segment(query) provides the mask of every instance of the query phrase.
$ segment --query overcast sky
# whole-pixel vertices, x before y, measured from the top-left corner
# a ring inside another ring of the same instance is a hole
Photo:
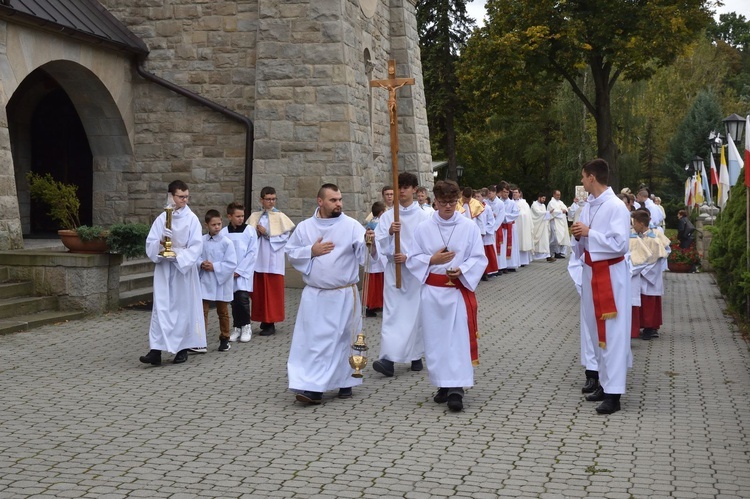
[[[746,19],[750,19],[750,0],[723,0],[724,6],[717,9],[717,20],[718,18],[718,14],[732,12],[744,15]],[[482,25],[483,24],[482,20],[485,13],[484,4],[485,6],[485,0],[474,0],[467,4],[467,8],[469,16],[475,19],[478,25]]]

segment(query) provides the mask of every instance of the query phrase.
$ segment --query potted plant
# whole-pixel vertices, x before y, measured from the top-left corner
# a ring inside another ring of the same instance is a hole
[[[119,223],[111,226],[108,232],[107,242],[111,252],[118,253],[128,258],[142,257],[145,256],[145,247],[146,239],[150,230],[150,226],[143,223]]]
[[[57,221],[62,229],[57,232],[63,243],[71,252],[84,253],[102,253],[107,251],[106,232],[102,227],[80,225],[79,213],[80,207],[80,201],[77,194],[77,186],[57,181],[48,173],[41,175],[29,171],[26,177],[29,184],[29,190],[31,198],[44,203],[50,208],[48,214],[53,220]]]
[[[692,272],[696,267],[700,265],[700,258],[694,246],[687,248],[680,248],[679,243],[675,242],[670,245],[671,251],[668,257],[668,267],[670,271],[680,273]]]

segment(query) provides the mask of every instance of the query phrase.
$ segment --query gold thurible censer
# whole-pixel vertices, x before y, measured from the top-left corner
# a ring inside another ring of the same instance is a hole
[[[356,339],[351,346],[352,353],[349,358],[349,364],[355,370],[351,377],[358,378],[363,378],[362,370],[367,364],[366,351],[369,349],[365,342],[365,334],[361,331],[356,335]],[[373,242],[367,239],[366,243],[367,249],[367,253],[365,257],[365,269],[362,283],[361,302],[362,330],[364,329],[364,320],[366,316],[366,297],[369,281],[370,259],[370,250]]]
[[[165,223],[165,227],[170,230],[172,229],[172,214],[174,209],[174,205],[171,193],[167,193],[167,202],[165,206],[166,219]],[[165,237],[164,248],[159,254],[161,256],[168,259],[173,259],[177,257],[176,253],[172,249],[172,243],[170,237]]]

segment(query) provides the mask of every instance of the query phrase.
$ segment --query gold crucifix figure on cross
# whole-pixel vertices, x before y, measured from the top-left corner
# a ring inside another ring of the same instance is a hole
[[[399,148],[398,137],[397,106],[396,91],[406,85],[415,85],[415,78],[396,78],[396,64],[395,60],[389,60],[388,67],[388,79],[370,81],[370,87],[377,87],[386,89],[389,93],[388,107],[390,120],[390,140],[392,164],[392,178],[394,193],[398,196],[399,189],[398,180],[398,154]],[[396,287],[401,288],[401,264],[396,264]],[[400,232],[395,232],[395,252],[400,254]],[[394,212],[394,222],[399,222],[399,203],[396,201],[393,208]]]

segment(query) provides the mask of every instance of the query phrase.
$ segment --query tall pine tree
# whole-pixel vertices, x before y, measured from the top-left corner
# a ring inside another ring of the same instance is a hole
[[[448,162],[448,177],[457,181],[456,165],[456,136],[455,125],[457,116],[461,113],[462,107],[458,94],[458,79],[456,73],[456,65],[461,51],[465,46],[474,24],[474,20],[467,16],[466,0],[418,0],[416,8],[427,109],[428,123],[430,131],[433,157],[444,155]]]

